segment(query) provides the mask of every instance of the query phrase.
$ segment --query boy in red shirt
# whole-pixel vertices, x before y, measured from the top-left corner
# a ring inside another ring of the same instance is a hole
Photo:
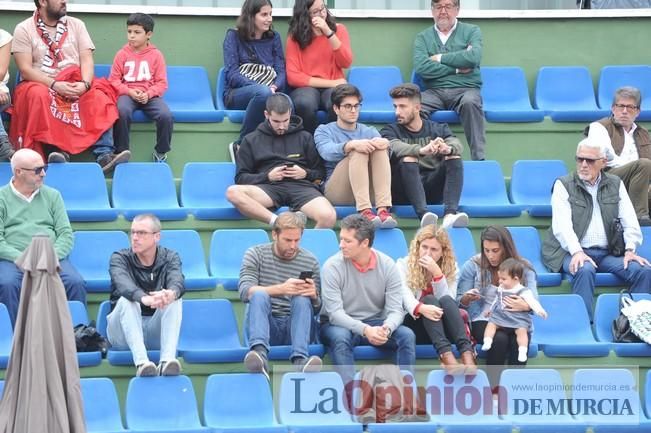
[[[173,127],[173,119],[169,108],[162,97],[168,86],[165,60],[162,53],[150,42],[154,26],[154,21],[152,17],[143,13],[134,13],[127,18],[127,30],[128,42],[117,53],[114,59],[109,78],[110,82],[119,95],[118,104],[119,118],[116,122],[113,129],[116,152],[129,149],[129,132],[134,109],[139,109],[156,122],[157,136],[153,158],[154,162],[166,162],[168,153],[171,148],[171,138]]]

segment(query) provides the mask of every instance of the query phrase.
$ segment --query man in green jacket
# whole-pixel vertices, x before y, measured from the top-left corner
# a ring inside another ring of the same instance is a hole
[[[485,160],[485,130],[482,100],[480,92],[482,83],[480,72],[480,64],[482,53],[482,37],[480,29],[475,25],[459,22],[457,18],[460,6],[459,0],[432,0],[431,7],[434,25],[418,34],[414,44],[413,62],[415,71],[422,79],[425,89],[422,95],[422,112],[428,117],[433,112],[439,110],[453,110],[458,113],[471,151],[472,160]]]
[[[10,160],[13,176],[9,183],[0,189],[0,303],[4,303],[8,310],[12,325],[16,322],[23,272],[13,263],[27,248],[35,234],[46,233],[52,241],[60,263],[60,276],[66,290],[67,299],[86,302],[86,283],[67,258],[73,247],[73,234],[61,195],[58,191],[43,184],[47,168],[40,154],[30,149],[19,149]]]

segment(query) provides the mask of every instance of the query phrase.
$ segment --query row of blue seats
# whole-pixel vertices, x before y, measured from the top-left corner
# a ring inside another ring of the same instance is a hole
[[[191,213],[197,220],[228,219],[242,219],[246,218],[226,199],[226,189],[234,183],[235,164],[226,162],[198,162],[186,164],[183,171],[179,198],[172,172],[168,165],[152,163],[131,163],[118,165],[114,172],[110,201],[104,176],[99,166],[95,163],[52,164],[49,168],[44,183],[61,191],[70,221],[114,221],[120,213],[129,220],[139,213],[148,212],[156,214],[161,220],[183,220]],[[502,170],[498,161],[464,161],[464,180],[459,208],[473,217],[518,217],[524,209],[533,217],[551,217],[551,186],[557,177],[567,173],[566,165],[560,160],[525,160],[514,163],[509,198]],[[397,205],[392,208],[398,217],[412,218],[416,216],[411,205]],[[11,177],[10,163],[0,163],[0,185],[6,184]],[[339,219],[355,211],[354,206],[335,206]],[[443,205],[430,205],[429,210],[439,215],[443,215]]]
[[[598,296],[594,316],[594,330],[590,323],[582,298],[575,294],[552,295],[540,295],[540,302],[550,315],[546,321],[535,316],[533,337],[529,349],[529,358],[535,358],[540,350],[548,357],[608,357],[611,351],[618,357],[651,357],[651,345],[644,343],[618,343],[613,341],[611,330],[612,321],[619,315],[619,294],[609,293]],[[240,340],[235,312],[230,301],[223,299],[184,299],[183,304],[183,316],[178,351],[186,363],[242,362],[248,349],[247,333],[242,331],[243,341]],[[5,367],[11,350],[12,330],[6,308],[0,303],[0,367]],[[388,351],[370,346],[355,347],[355,359],[362,360],[383,359],[393,355]],[[130,351],[109,349],[107,358],[110,365],[133,365],[133,359]],[[89,323],[88,314],[83,304],[77,301],[69,301],[73,324]],[[109,300],[100,304],[96,324],[99,333],[106,336],[107,316],[110,310]],[[93,366],[101,363],[101,354],[97,352],[78,353],[80,366]],[[291,346],[272,346],[269,356],[274,360],[288,360],[291,352]],[[416,356],[420,359],[436,359],[439,355],[432,345],[417,345]],[[311,355],[323,356],[325,352],[323,345],[315,342],[308,347]],[[149,358],[158,362],[161,353],[157,350],[149,350]],[[634,294],[635,299],[651,299],[650,294]],[[478,346],[479,357],[485,357]]]
[[[161,230],[161,244],[178,252],[182,260],[187,290],[205,290],[220,285],[227,290],[237,290],[241,260],[246,250],[251,246],[270,241],[268,233],[261,229],[218,229],[213,232],[206,266],[206,255],[198,232],[191,230]],[[120,249],[129,247],[128,235],[122,231],[107,230],[103,231],[78,231],[74,233],[74,246],[69,258],[86,282],[88,292],[108,292],[110,288],[108,265],[111,254]],[[530,226],[508,227],[520,254],[532,263],[537,273],[538,286],[559,286],[566,276],[548,271],[542,261],[540,236],[536,228]],[[322,265],[331,256],[339,251],[338,239],[333,229],[305,229],[301,243],[302,247],[312,252]],[[373,247],[395,259],[406,256],[408,252],[408,241],[401,229],[377,230]],[[449,233],[459,266],[478,253],[472,234],[468,228],[450,228]],[[651,261],[651,227],[642,227],[644,242],[637,252]],[[597,286],[616,286],[624,284],[618,277],[609,273],[598,273],[596,279]]]
[[[644,96],[640,120],[651,120],[651,65],[614,65],[601,68],[596,98],[590,70],[583,66],[545,66],[540,69],[536,81],[533,108],[529,94],[529,88],[523,69],[515,66],[485,66],[481,68],[483,84],[482,94],[486,119],[493,122],[540,122],[548,115],[553,121],[591,121],[608,115],[614,92],[617,88],[626,85],[639,88]],[[176,122],[221,122],[226,115],[231,122],[241,123],[244,115],[244,110],[227,110],[223,98],[225,86],[224,67],[218,73],[214,98],[206,68],[199,66],[167,66],[169,88],[164,97]],[[404,81],[400,69],[395,66],[358,66],[349,68],[348,81],[360,89],[365,99],[360,114],[360,122],[383,123],[396,121],[388,92],[390,88]],[[456,112],[443,110],[432,114],[434,120],[451,123],[459,123]],[[111,65],[99,64],[95,66],[95,76],[108,77]],[[145,122],[149,119],[139,109],[134,115],[134,122]],[[420,78],[412,71],[411,81],[422,85]]]
[[[280,380],[276,408],[268,381],[260,374],[213,374],[207,378],[203,398],[203,413],[200,418],[195,390],[188,376],[143,378],[133,377],[129,382],[124,409],[125,428],[115,386],[109,378],[81,378],[81,390],[88,433],[173,431],[177,433],[224,432],[362,433],[365,428],[372,433],[429,433],[440,428],[447,432],[498,432],[511,433],[514,428],[522,433],[533,432],[595,433],[619,431],[647,433],[651,427],[651,372],[647,372],[644,392],[639,385],[640,379],[631,370],[620,368],[590,368],[573,370],[571,383],[566,383],[557,369],[507,369],[502,372],[499,383],[503,392],[497,405],[493,403],[486,374],[480,370],[473,376],[450,376],[442,370],[431,370],[422,389],[428,392],[417,406],[429,415],[429,421],[362,425],[344,402],[345,394],[341,378],[334,372],[308,373],[285,373]],[[418,404],[418,389],[411,373],[405,371],[402,375],[412,378],[413,402]],[[354,400],[354,407],[359,410],[366,408]],[[591,410],[582,408],[593,401]],[[4,385],[0,380],[0,395]]]
[[[515,66],[485,66],[481,67],[482,86],[481,91],[486,120],[493,122],[541,122],[547,115],[555,122],[580,121],[592,121],[609,115],[615,89],[624,86],[634,86],[641,90],[643,97],[640,120],[651,120],[651,65],[619,65],[602,67],[596,96],[590,71],[585,66],[542,66],[538,72],[532,106],[527,80],[523,69]],[[360,115],[360,122],[377,123],[387,123],[396,121],[388,90],[404,81],[400,69],[395,66],[360,66],[349,68],[348,81],[359,88],[364,99]],[[227,110],[224,104],[225,76],[223,67],[218,74],[216,96],[217,108],[224,111],[231,122],[241,123],[244,116],[244,110]],[[432,119],[440,122],[459,123],[459,116],[453,111],[441,110],[431,114]],[[411,81],[424,89],[422,79],[412,70]]]

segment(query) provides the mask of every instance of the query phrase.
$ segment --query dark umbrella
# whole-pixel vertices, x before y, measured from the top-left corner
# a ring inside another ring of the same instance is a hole
[[[0,433],[86,433],[73,327],[66,299],[65,290],[58,273],[59,263],[49,237],[45,235],[35,235],[30,245],[16,262],[17,266],[24,270],[24,275],[11,355],[6,373],[4,395],[0,407]]]

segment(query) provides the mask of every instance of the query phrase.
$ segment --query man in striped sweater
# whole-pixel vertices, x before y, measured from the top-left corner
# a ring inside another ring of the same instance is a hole
[[[308,345],[316,332],[314,316],[321,306],[319,264],[315,256],[299,246],[305,224],[305,217],[302,213],[284,212],[274,222],[272,228],[273,242],[254,246],[248,249],[244,256],[240,272],[239,291],[241,300],[248,304],[248,312],[245,325],[248,331],[250,350],[243,361],[249,371],[263,373],[269,380],[268,363],[268,351],[272,345],[291,345],[290,361],[295,365],[298,371],[320,371],[323,361],[317,356],[308,356]]]

